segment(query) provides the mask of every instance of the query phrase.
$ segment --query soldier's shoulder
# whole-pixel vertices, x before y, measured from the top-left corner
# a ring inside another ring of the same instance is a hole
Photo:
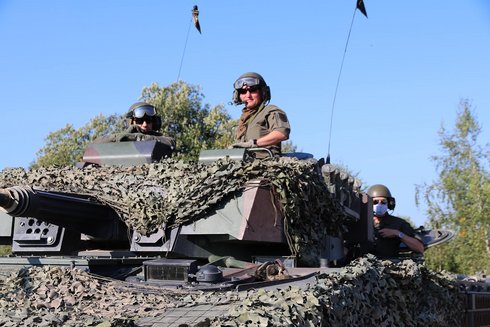
[[[284,110],[283,110],[277,106],[272,104],[268,104],[265,108],[266,110],[270,112],[276,111],[283,112],[284,114]]]
[[[388,213],[388,217],[393,220],[396,220],[402,222],[406,222],[406,220],[397,216],[396,216],[389,214]]]

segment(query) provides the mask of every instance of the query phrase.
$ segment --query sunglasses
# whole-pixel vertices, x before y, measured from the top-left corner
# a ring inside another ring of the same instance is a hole
[[[381,199],[383,200],[373,200],[373,204],[376,205],[379,203],[383,204],[387,204],[387,200],[385,199]]]
[[[149,117],[145,115],[143,118],[134,118],[134,122],[139,125],[143,124],[145,122],[149,124],[150,123],[152,123],[152,117]]]
[[[254,93],[259,91],[260,87],[257,85],[253,86],[252,86],[246,89],[242,88],[241,88],[237,90],[239,94],[246,94],[247,92]]]

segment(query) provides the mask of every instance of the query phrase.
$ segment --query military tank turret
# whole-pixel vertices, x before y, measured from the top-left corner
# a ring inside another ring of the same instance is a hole
[[[132,268],[153,257],[177,258],[203,261],[212,256],[227,256],[247,262],[257,262],[283,258],[293,266],[298,264],[287,238],[284,213],[274,186],[270,179],[257,177],[243,182],[238,191],[231,192],[218,203],[189,223],[176,224],[162,223],[150,232],[134,230],[121,220],[121,210],[116,210],[109,201],[88,191],[72,192],[58,189],[54,191],[33,185],[11,186],[0,190],[1,223],[6,231],[1,235],[4,244],[11,241],[14,258],[8,258],[10,264],[17,259],[19,265],[39,263],[56,257],[60,264],[71,265],[80,265],[94,272],[111,275],[111,265]],[[345,237],[358,242],[370,240],[370,214],[368,197],[358,192],[358,186],[351,177],[315,161],[310,154],[288,154],[290,160],[309,160],[318,174],[328,179],[330,187],[323,196],[334,201],[340,214],[353,226],[363,224],[362,228],[353,228],[344,235],[326,235],[319,238],[322,248],[317,252],[323,265],[329,265],[343,258],[343,246]],[[98,166],[130,167],[154,163],[171,155],[171,150],[166,145],[156,141],[140,141],[91,144],[86,150],[80,167]],[[202,151],[199,162],[208,166],[220,158],[241,162],[249,161],[254,156],[244,149]],[[166,196],[163,187],[160,191],[162,197]],[[103,264],[103,269],[99,269],[99,263]],[[121,269],[113,269],[119,274]],[[98,174],[94,171],[87,174]]]
[[[360,191],[360,182],[333,166],[304,153],[285,154],[282,170],[292,162],[305,161],[311,184],[322,185],[311,196],[322,197],[321,203],[328,203],[331,208],[315,209],[312,201],[309,207],[293,207],[294,217],[283,208],[289,205],[278,193],[278,183],[268,175],[261,175],[252,169],[251,178],[242,178],[242,182],[218,199],[207,202],[218,202],[202,206],[207,208],[197,212],[187,209],[189,219],[176,223],[175,216],[186,216],[176,208],[172,222],[168,220],[155,225],[152,230],[139,230],[120,217],[130,215],[124,207],[88,190],[73,191],[41,189],[35,185],[11,186],[0,190],[1,223],[4,227],[2,237],[3,243],[11,241],[14,257],[5,259],[2,264],[26,265],[36,263],[40,265],[49,263],[80,266],[95,273],[117,277],[124,271],[131,272],[145,261],[156,258],[196,260],[195,266],[204,264],[212,257],[232,257],[236,262],[260,264],[280,258],[292,267],[304,264],[311,266],[341,266],[347,252],[345,244],[354,244],[358,247],[373,241],[372,204],[370,198]],[[131,167],[159,162],[162,158],[171,156],[172,150],[166,145],[156,141],[94,143],[86,149],[83,160],[77,167]],[[201,171],[221,158],[240,163],[253,161],[253,153],[244,149],[204,150],[199,158]],[[310,235],[292,235],[298,239],[293,240],[290,231],[295,225],[288,220],[295,220],[299,226],[298,220],[304,219],[305,224],[316,224],[318,228],[326,228],[312,239]],[[152,187],[152,197],[159,201],[168,197],[165,187]],[[426,245],[449,236],[445,235],[434,235],[424,231]],[[308,238],[312,244],[307,251],[311,258],[301,255],[301,242]],[[216,174],[229,181],[222,164],[217,166]],[[84,174],[85,178],[99,173],[95,170]],[[314,209],[310,212],[297,212],[299,208]],[[311,192],[308,185],[303,185],[302,192]],[[182,196],[196,197],[195,190]],[[209,190],[214,182],[208,176]],[[123,187],[116,181],[110,187]],[[188,200],[179,198],[180,206]],[[76,169],[64,176],[78,173]],[[149,212],[143,218],[157,214]],[[110,179],[111,175],[106,173],[104,179]],[[308,221],[313,214],[317,220]],[[134,178],[125,172],[127,178]]]

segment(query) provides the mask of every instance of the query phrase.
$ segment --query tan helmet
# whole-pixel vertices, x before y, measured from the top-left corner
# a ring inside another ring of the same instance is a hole
[[[392,210],[394,209],[396,204],[395,199],[391,194],[390,190],[384,185],[380,184],[376,184],[372,186],[367,190],[367,194],[372,198],[379,197],[383,197],[387,198],[388,202],[388,209]]]
[[[241,75],[233,84],[234,88],[232,100],[233,104],[237,105],[242,104],[239,95],[238,90],[242,88],[245,85],[249,87],[257,85],[260,87],[262,101],[266,103],[270,101],[271,97],[270,87],[266,83],[264,79],[260,74],[253,72],[248,72]]]

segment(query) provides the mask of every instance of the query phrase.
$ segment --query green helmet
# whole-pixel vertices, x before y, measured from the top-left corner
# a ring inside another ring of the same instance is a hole
[[[394,209],[396,204],[395,199],[391,194],[390,190],[384,185],[380,184],[376,184],[372,186],[367,190],[367,194],[372,198],[379,197],[384,197],[388,199],[388,209],[392,210]]]
[[[261,93],[262,102],[266,102],[270,101],[271,97],[270,87],[266,83],[264,79],[260,74],[253,72],[248,72],[241,75],[234,83],[234,89],[233,96],[232,100],[233,104],[238,105],[242,103],[239,96],[238,90],[245,86],[245,85],[249,87],[257,85],[260,87]]]
[[[390,190],[384,185],[380,184],[376,184],[372,186],[367,190],[367,194],[373,198],[376,197],[381,197],[390,198],[392,197],[391,194]]]

